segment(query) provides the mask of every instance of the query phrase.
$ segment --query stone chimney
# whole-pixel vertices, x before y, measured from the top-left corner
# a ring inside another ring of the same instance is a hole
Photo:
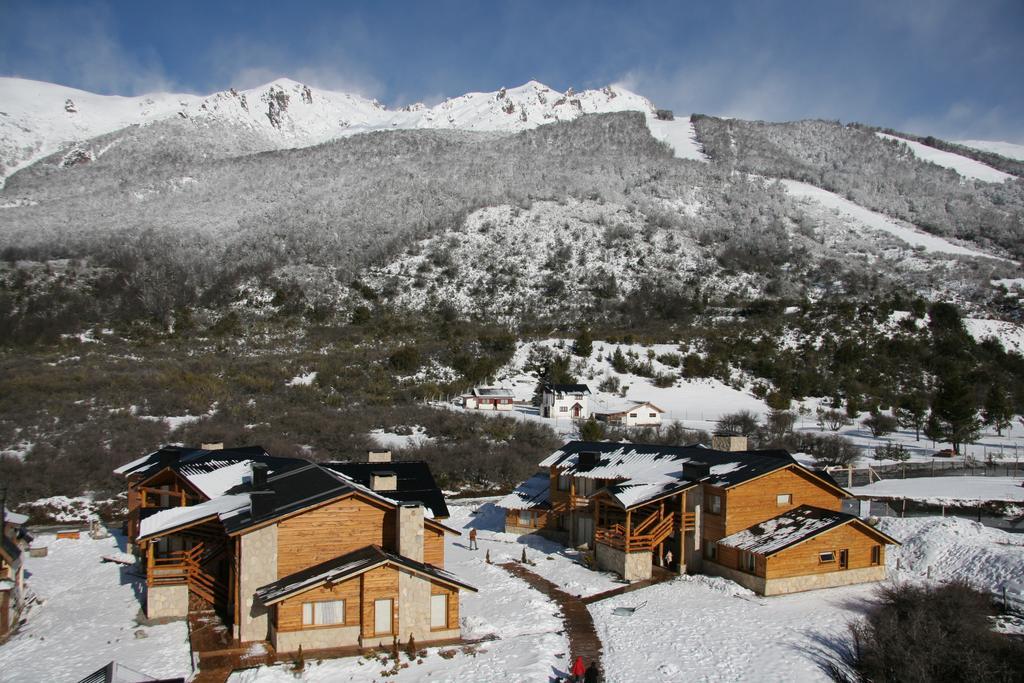
[[[392,460],[392,454],[390,450],[384,450],[380,451],[368,451],[368,458],[367,462],[372,463],[390,463]]]
[[[736,452],[737,451],[746,451],[748,447],[747,437],[731,433],[715,433],[712,438],[712,449],[722,451]]]
[[[418,503],[400,503],[397,509],[397,527],[396,531],[397,547],[397,554],[419,562],[424,562],[424,507]]]
[[[224,442],[210,442],[201,444],[201,449],[209,451],[220,450],[224,449]]]
[[[388,492],[397,490],[397,476],[395,472],[391,471],[375,471],[371,473],[370,482],[370,487],[373,491],[380,492]]]

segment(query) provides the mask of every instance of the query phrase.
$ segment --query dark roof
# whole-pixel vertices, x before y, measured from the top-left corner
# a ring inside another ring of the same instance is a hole
[[[0,545],[2,545],[3,552],[12,562],[18,559],[21,555],[21,550],[18,545],[8,538],[6,534],[0,533]]]
[[[458,580],[454,575],[440,568],[387,551],[376,545],[371,545],[297,572],[256,589],[254,596],[263,603],[271,604],[291,596],[302,593],[325,583],[338,583],[383,564],[392,564],[474,592],[475,588]]]
[[[397,461],[386,463],[362,463],[328,462],[321,465],[351,479],[364,487],[370,487],[372,472],[385,471],[394,473],[397,477],[397,489],[393,491],[381,492],[384,497],[401,502],[420,502],[431,511],[434,518],[443,519],[450,516],[443,494],[434,479],[428,465],[421,461]]]
[[[545,390],[558,393],[591,393],[587,384],[561,384],[547,383],[543,386]]]
[[[259,446],[250,446],[212,450],[171,446],[167,446],[120,467],[114,472],[128,476],[140,476],[145,479],[168,467],[179,472],[183,469],[195,472],[212,471],[229,464],[245,460],[266,463],[272,472],[308,464],[308,461],[296,458],[273,456]]]
[[[854,515],[805,505],[793,509],[783,514],[750,527],[720,540],[719,544],[765,556],[771,556],[809,539],[851,522],[861,524],[894,543],[899,543],[880,531],[869,526]]]
[[[304,466],[278,473],[268,477],[266,490],[273,493],[266,496],[265,507],[254,512],[251,506],[229,515],[223,515],[221,519],[228,534],[232,534],[254,525],[276,518],[357,490],[355,486],[323,467],[302,461]]]
[[[78,683],[134,683],[184,683],[185,678],[157,679],[119,664],[112,660],[110,663],[82,679]]]

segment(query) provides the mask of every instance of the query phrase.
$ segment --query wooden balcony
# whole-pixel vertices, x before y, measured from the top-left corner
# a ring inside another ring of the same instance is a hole
[[[605,527],[597,527],[594,532],[596,542],[627,552],[650,552],[672,534],[676,526],[674,513],[670,512],[662,516],[657,514],[652,515],[638,525],[631,529],[621,524],[615,524]]]

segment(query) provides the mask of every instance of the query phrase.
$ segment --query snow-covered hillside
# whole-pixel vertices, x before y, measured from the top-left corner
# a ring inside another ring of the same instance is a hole
[[[649,100],[615,85],[596,90],[558,92],[536,81],[492,92],[474,92],[449,99],[431,108],[418,103],[395,111],[360,95],[316,89],[284,77],[250,90],[227,90],[207,96],[161,93],[132,97],[105,96],[52,84],[16,78],[0,78],[0,179],[71,144],[134,125],[175,118],[226,123],[263,136],[279,148],[304,147],[352,134],[377,130],[433,128],[515,132],[557,121],[571,120],[583,114],[633,110],[645,113],[655,137],[670,144],[681,158],[702,159],[689,119],[663,121],[655,119],[655,107]]]
[[[953,141],[964,146],[1001,155],[1008,158],[1020,161],[1024,161],[1024,145],[1000,141],[970,140]]]
[[[881,138],[898,141],[906,145],[914,155],[921,159],[943,167],[952,169],[965,178],[980,180],[986,182],[1002,182],[1014,179],[1013,175],[1000,171],[978,161],[953,153],[937,149],[918,142],[883,133],[877,133]]]

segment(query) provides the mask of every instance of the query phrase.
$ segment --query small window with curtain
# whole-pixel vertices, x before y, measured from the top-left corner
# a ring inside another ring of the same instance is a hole
[[[787,493],[785,494],[777,494],[777,506],[787,506],[792,504],[792,494]]]
[[[345,600],[336,600],[334,601],[327,601],[309,602],[303,603],[303,626],[318,626],[337,625],[345,623]]]

